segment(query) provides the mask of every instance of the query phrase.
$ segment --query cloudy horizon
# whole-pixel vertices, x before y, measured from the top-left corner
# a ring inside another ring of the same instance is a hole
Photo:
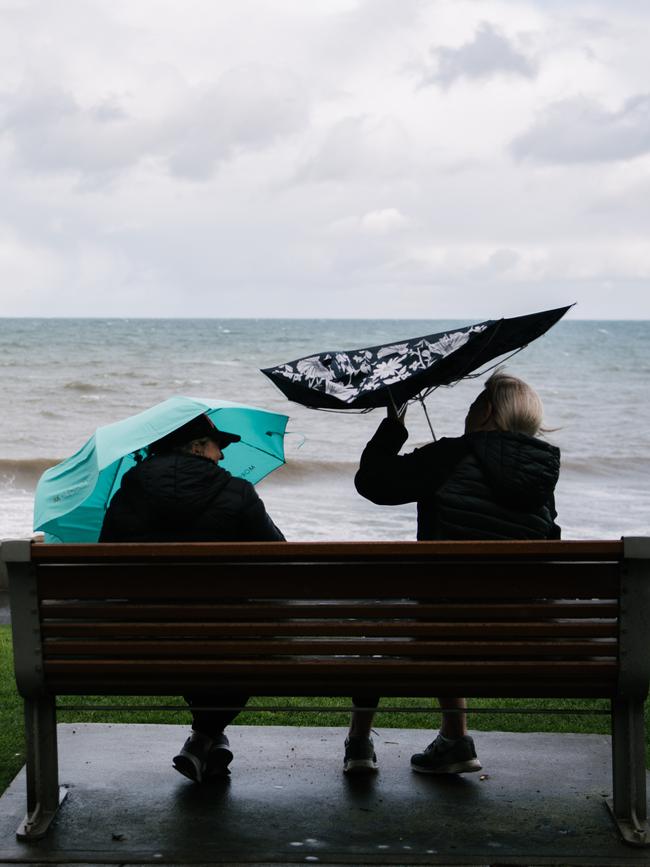
[[[59,0],[0,0],[0,289],[1,316],[487,319],[578,303],[569,315],[576,319],[650,319],[650,250],[646,241],[650,212],[650,57],[647,51],[650,6],[635,0],[543,0],[224,0],[218,4],[205,0]]]

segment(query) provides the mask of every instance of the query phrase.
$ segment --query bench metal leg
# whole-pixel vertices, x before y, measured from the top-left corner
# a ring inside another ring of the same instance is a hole
[[[644,702],[640,700],[628,700],[614,699],[612,705],[613,799],[608,799],[607,804],[625,842],[639,846],[650,846],[650,827],[647,820],[644,719]]]
[[[35,699],[24,699],[24,708],[26,744],[27,813],[16,832],[18,839],[31,840],[42,838],[46,833],[67,793],[65,787],[59,787],[58,778],[58,760],[55,701],[52,696]]]

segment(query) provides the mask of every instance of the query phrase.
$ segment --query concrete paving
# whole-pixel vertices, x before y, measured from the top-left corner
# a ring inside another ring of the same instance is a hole
[[[375,738],[381,772],[369,778],[345,778],[341,772],[344,732],[343,728],[230,726],[229,735],[235,756],[230,780],[196,787],[173,770],[169,761],[186,736],[185,727],[156,725],[63,724],[59,726],[61,781],[69,786],[69,795],[46,839],[28,845],[15,840],[15,830],[25,811],[24,769],[0,799],[0,864],[275,864],[420,864],[617,865],[650,864],[650,851],[622,844],[602,801],[611,791],[609,737],[598,735],[479,733],[474,736],[484,768],[480,774],[439,778],[414,774],[409,768],[409,756],[427,744],[428,732],[383,728]]]

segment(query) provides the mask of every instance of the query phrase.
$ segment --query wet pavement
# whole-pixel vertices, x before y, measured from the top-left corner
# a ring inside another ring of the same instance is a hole
[[[184,727],[153,725],[63,724],[59,726],[61,782],[69,786],[69,795],[46,839],[28,844],[17,842],[14,832],[25,811],[24,769],[0,799],[0,863],[39,864],[305,864],[482,865],[650,865],[650,850],[623,845],[603,803],[611,791],[609,737],[601,735],[583,735],[482,732],[474,735],[484,771],[475,774],[440,778],[415,774],[409,768],[409,756],[426,745],[430,733],[421,730],[383,729],[374,737],[381,770],[371,777],[347,778],[341,773],[345,731],[341,728],[231,726],[228,731],[235,756],[229,780],[198,787],[173,771],[170,760],[188,732]]]

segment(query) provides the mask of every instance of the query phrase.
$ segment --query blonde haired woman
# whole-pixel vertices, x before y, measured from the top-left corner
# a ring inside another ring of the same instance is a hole
[[[454,438],[443,438],[402,456],[398,453],[409,435],[403,423],[405,410],[399,414],[391,409],[364,450],[354,482],[359,493],[376,504],[391,505],[417,502],[419,540],[526,539],[560,538],[560,529],[555,522],[554,490],[559,476],[560,454],[557,448],[538,437],[543,423],[543,404],[533,388],[516,377],[497,370],[488,380],[466,415],[464,435]],[[481,770],[472,739],[466,732],[465,699],[439,699],[443,710],[440,734],[423,752],[413,755],[410,767],[421,773],[460,773]],[[346,746],[345,771],[373,771],[377,765],[370,733],[372,712],[354,712]],[[363,703],[372,708],[378,699],[372,697]]]

